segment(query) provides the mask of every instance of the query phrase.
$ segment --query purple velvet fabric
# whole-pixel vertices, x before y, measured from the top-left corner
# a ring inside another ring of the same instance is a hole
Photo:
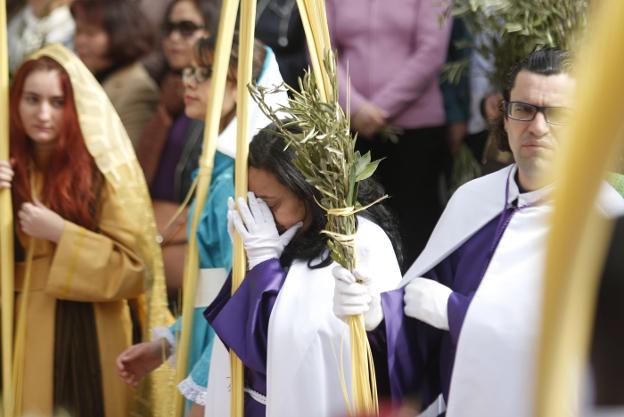
[[[382,382],[387,379],[390,386],[381,390],[389,393],[393,401],[401,402],[408,397],[420,394],[421,401],[426,405],[432,402],[441,392],[447,402],[451,376],[459,334],[469,305],[484,275],[498,243],[516,208],[511,206],[489,222],[446,258],[424,275],[445,285],[454,290],[448,301],[449,332],[443,331],[404,315],[403,308],[404,289],[401,288],[382,294],[382,305],[384,313],[384,323],[368,334],[376,361],[377,375],[383,370],[388,373],[380,378]],[[388,358],[386,363],[379,363],[378,358]]]
[[[179,161],[185,145],[187,138],[186,132],[191,120],[184,114],[175,119],[169,133],[159,164],[151,189],[152,198],[160,200],[175,202],[175,192],[174,188],[176,173],[176,167]]]
[[[226,347],[234,350],[245,366],[245,386],[261,394],[266,396],[266,374],[268,327],[269,319],[278,294],[286,277],[286,272],[280,265],[278,259],[270,259],[256,266],[248,272],[240,287],[231,296],[231,276],[226,282],[213,303],[205,310],[204,315]],[[265,417],[265,406],[257,402],[246,393],[245,398],[245,417]]]

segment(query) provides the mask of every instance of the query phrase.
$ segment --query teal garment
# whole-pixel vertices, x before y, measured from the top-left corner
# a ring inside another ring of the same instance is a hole
[[[227,203],[228,197],[234,197],[234,159],[216,151],[209,193],[201,214],[197,235],[200,268],[223,268],[227,271],[231,270],[232,250],[232,245],[227,228]],[[195,308],[188,367],[193,385],[205,391],[210,363],[210,356],[214,339],[214,332],[203,316],[203,308]],[[181,316],[170,329],[176,337],[181,325]],[[195,200],[190,205],[188,216],[188,222],[189,228],[195,208]],[[197,170],[192,175],[197,176]],[[187,402],[187,408],[191,404]]]
[[[229,271],[231,267],[232,255],[232,246],[227,227],[227,199],[234,196],[234,159],[229,157],[222,153],[217,151],[215,155],[212,177],[208,197],[203,208],[197,233],[200,268],[218,268],[222,267]],[[195,201],[193,201],[189,210],[187,223],[189,228],[195,207]],[[198,175],[196,170],[193,176]]]
[[[452,82],[444,77],[440,84],[440,88],[443,96],[443,100],[447,124],[463,122],[467,122],[469,118],[470,106],[470,91],[468,67],[462,72],[460,77]],[[466,27],[464,21],[458,18],[454,18],[452,28],[447,57],[447,65],[452,63],[467,62],[470,58],[472,51],[467,45],[471,44],[472,38]],[[442,70],[448,72],[448,66]]]

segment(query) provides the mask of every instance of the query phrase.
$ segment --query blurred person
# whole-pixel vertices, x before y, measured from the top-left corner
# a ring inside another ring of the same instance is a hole
[[[219,0],[175,0],[168,5],[162,26],[163,36],[163,51],[167,65],[166,71],[160,80],[160,99],[155,112],[142,133],[137,150],[137,156],[145,174],[151,192],[157,224],[161,236],[165,271],[170,298],[174,305],[177,291],[181,286],[183,273],[183,262],[186,251],[186,209],[169,228],[165,227],[177,211],[191,187],[193,171],[197,168],[202,143],[203,121],[193,119],[184,114],[182,70],[191,65],[194,45],[199,38],[216,32],[219,13]]]
[[[21,10],[13,15],[8,22],[7,30],[8,44],[9,72],[13,74],[27,56],[44,46],[51,43],[60,43],[70,48],[72,47],[75,27],[69,8],[71,0],[27,0]]]
[[[298,90],[298,78],[303,76],[304,71],[308,66],[306,38],[298,9],[295,0],[257,0],[256,17],[256,37],[272,49],[276,55],[282,77],[287,84]]]
[[[439,193],[439,183],[448,153],[448,147],[445,138],[445,116],[439,78],[439,73],[446,59],[452,22],[444,13],[445,5],[441,2],[426,0],[393,0],[381,2],[376,0],[327,0],[327,15],[332,44],[338,53],[338,71],[340,100],[345,110],[350,99],[351,128],[358,132],[358,146],[361,151],[371,151],[374,159],[387,158],[380,165],[378,177],[391,197],[389,203],[398,214],[405,251],[405,265],[409,265],[421,251],[442,211]],[[389,128],[401,131],[395,134],[389,133]]]
[[[155,111],[159,98],[158,87],[138,60],[152,49],[153,38],[148,21],[140,10],[135,0],[74,0],[70,8],[76,24],[74,46],[77,54],[102,85],[119,116],[135,148],[143,130]]]
[[[470,88],[468,74],[465,72],[455,79],[450,79],[450,70],[441,84],[447,125],[446,138],[449,148],[449,152],[444,174],[440,189],[440,196],[443,206],[447,203],[450,197],[459,186],[481,175],[481,167],[470,150],[467,135],[467,128],[469,116]],[[471,39],[463,21],[458,18],[453,18],[452,31],[447,60],[447,65],[468,60],[472,52],[470,48],[462,46],[469,43]]]

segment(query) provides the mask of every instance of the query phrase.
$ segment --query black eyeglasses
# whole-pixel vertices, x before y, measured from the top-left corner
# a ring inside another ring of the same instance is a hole
[[[192,79],[195,83],[199,84],[204,82],[208,80],[212,75],[212,67],[187,67],[183,69],[182,74],[183,82],[190,82]]]
[[[199,25],[191,21],[187,20],[183,20],[176,22],[170,21],[166,21],[163,25],[162,29],[163,33],[166,37],[170,36],[174,31],[179,33],[181,37],[185,38],[189,38],[193,36],[198,30],[204,29],[204,25]]]
[[[543,114],[547,123],[554,125],[562,125],[566,124],[572,111],[572,109],[565,107],[548,107],[536,106],[531,104],[518,101],[504,102],[505,114],[511,119],[519,121],[533,121],[538,112]]]

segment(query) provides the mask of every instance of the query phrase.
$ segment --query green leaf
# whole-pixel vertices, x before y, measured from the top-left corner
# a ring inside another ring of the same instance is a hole
[[[357,182],[357,178],[362,175],[362,174],[371,160],[371,156],[370,151],[363,154],[365,155],[360,156],[359,153],[355,156],[355,163],[353,173],[353,175]]]
[[[377,168],[379,164],[383,159],[383,158],[374,161],[366,165],[365,169],[360,173],[356,177],[356,182],[362,181],[368,178],[373,175]]]

